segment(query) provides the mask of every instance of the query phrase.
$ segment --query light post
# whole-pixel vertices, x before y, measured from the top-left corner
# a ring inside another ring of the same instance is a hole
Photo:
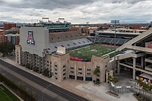
[[[42,94],[42,101],[43,101],[43,97],[45,90],[51,86],[53,84],[50,84],[48,85],[43,89]]]
[[[114,66],[114,71],[115,73],[116,65],[116,24],[120,23],[119,22],[119,20],[111,20],[111,23],[114,24],[115,28],[114,41],[114,49],[115,47],[114,56],[114,63],[115,61]]]

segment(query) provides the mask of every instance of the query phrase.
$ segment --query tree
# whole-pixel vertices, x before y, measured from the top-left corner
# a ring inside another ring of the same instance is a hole
[[[97,76],[100,72],[99,66],[98,68],[97,66],[93,72],[94,75],[96,76],[95,83],[97,83]]]
[[[3,58],[6,54],[7,55],[13,51],[14,49],[15,51],[15,45],[10,42],[3,42],[5,43],[0,43],[0,52],[4,53],[3,54]]]
[[[111,80],[115,83],[119,82],[118,81],[118,78],[115,77]]]
[[[43,75],[49,77],[49,71],[47,67],[43,72]]]
[[[28,62],[25,66],[26,68],[30,69],[30,64]]]
[[[112,76],[110,75],[108,75],[108,81],[111,82],[112,82]]]
[[[39,68],[35,66],[34,68],[33,66],[33,71],[38,72],[38,70]]]
[[[98,67],[94,69],[96,70],[93,71],[93,74],[97,76],[98,73],[100,73],[100,69]]]

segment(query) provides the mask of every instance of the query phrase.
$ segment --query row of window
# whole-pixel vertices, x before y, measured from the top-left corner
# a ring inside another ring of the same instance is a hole
[[[70,67],[70,69],[74,69],[74,67]],[[78,70],[82,70],[82,68],[78,68]],[[91,69],[87,69],[87,71],[91,71]]]
[[[74,71],[70,71],[70,73],[74,73]],[[82,72],[78,72],[78,74],[82,74]],[[91,73],[87,73],[87,75],[91,75]]]

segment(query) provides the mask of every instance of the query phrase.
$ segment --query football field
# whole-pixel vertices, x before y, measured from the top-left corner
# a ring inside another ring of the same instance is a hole
[[[95,45],[91,45],[79,48],[75,49],[70,52],[70,56],[81,58],[89,60],[91,59],[92,55],[98,56],[102,56],[111,52],[115,50],[115,48],[113,47],[107,46],[103,46],[99,44],[93,44]]]
[[[6,88],[1,84],[0,85],[0,101],[21,101],[19,99]]]

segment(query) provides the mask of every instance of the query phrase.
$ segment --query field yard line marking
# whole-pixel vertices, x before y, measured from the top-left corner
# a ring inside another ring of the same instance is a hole
[[[14,101],[2,90],[1,89],[2,93],[3,93],[12,101]]]

